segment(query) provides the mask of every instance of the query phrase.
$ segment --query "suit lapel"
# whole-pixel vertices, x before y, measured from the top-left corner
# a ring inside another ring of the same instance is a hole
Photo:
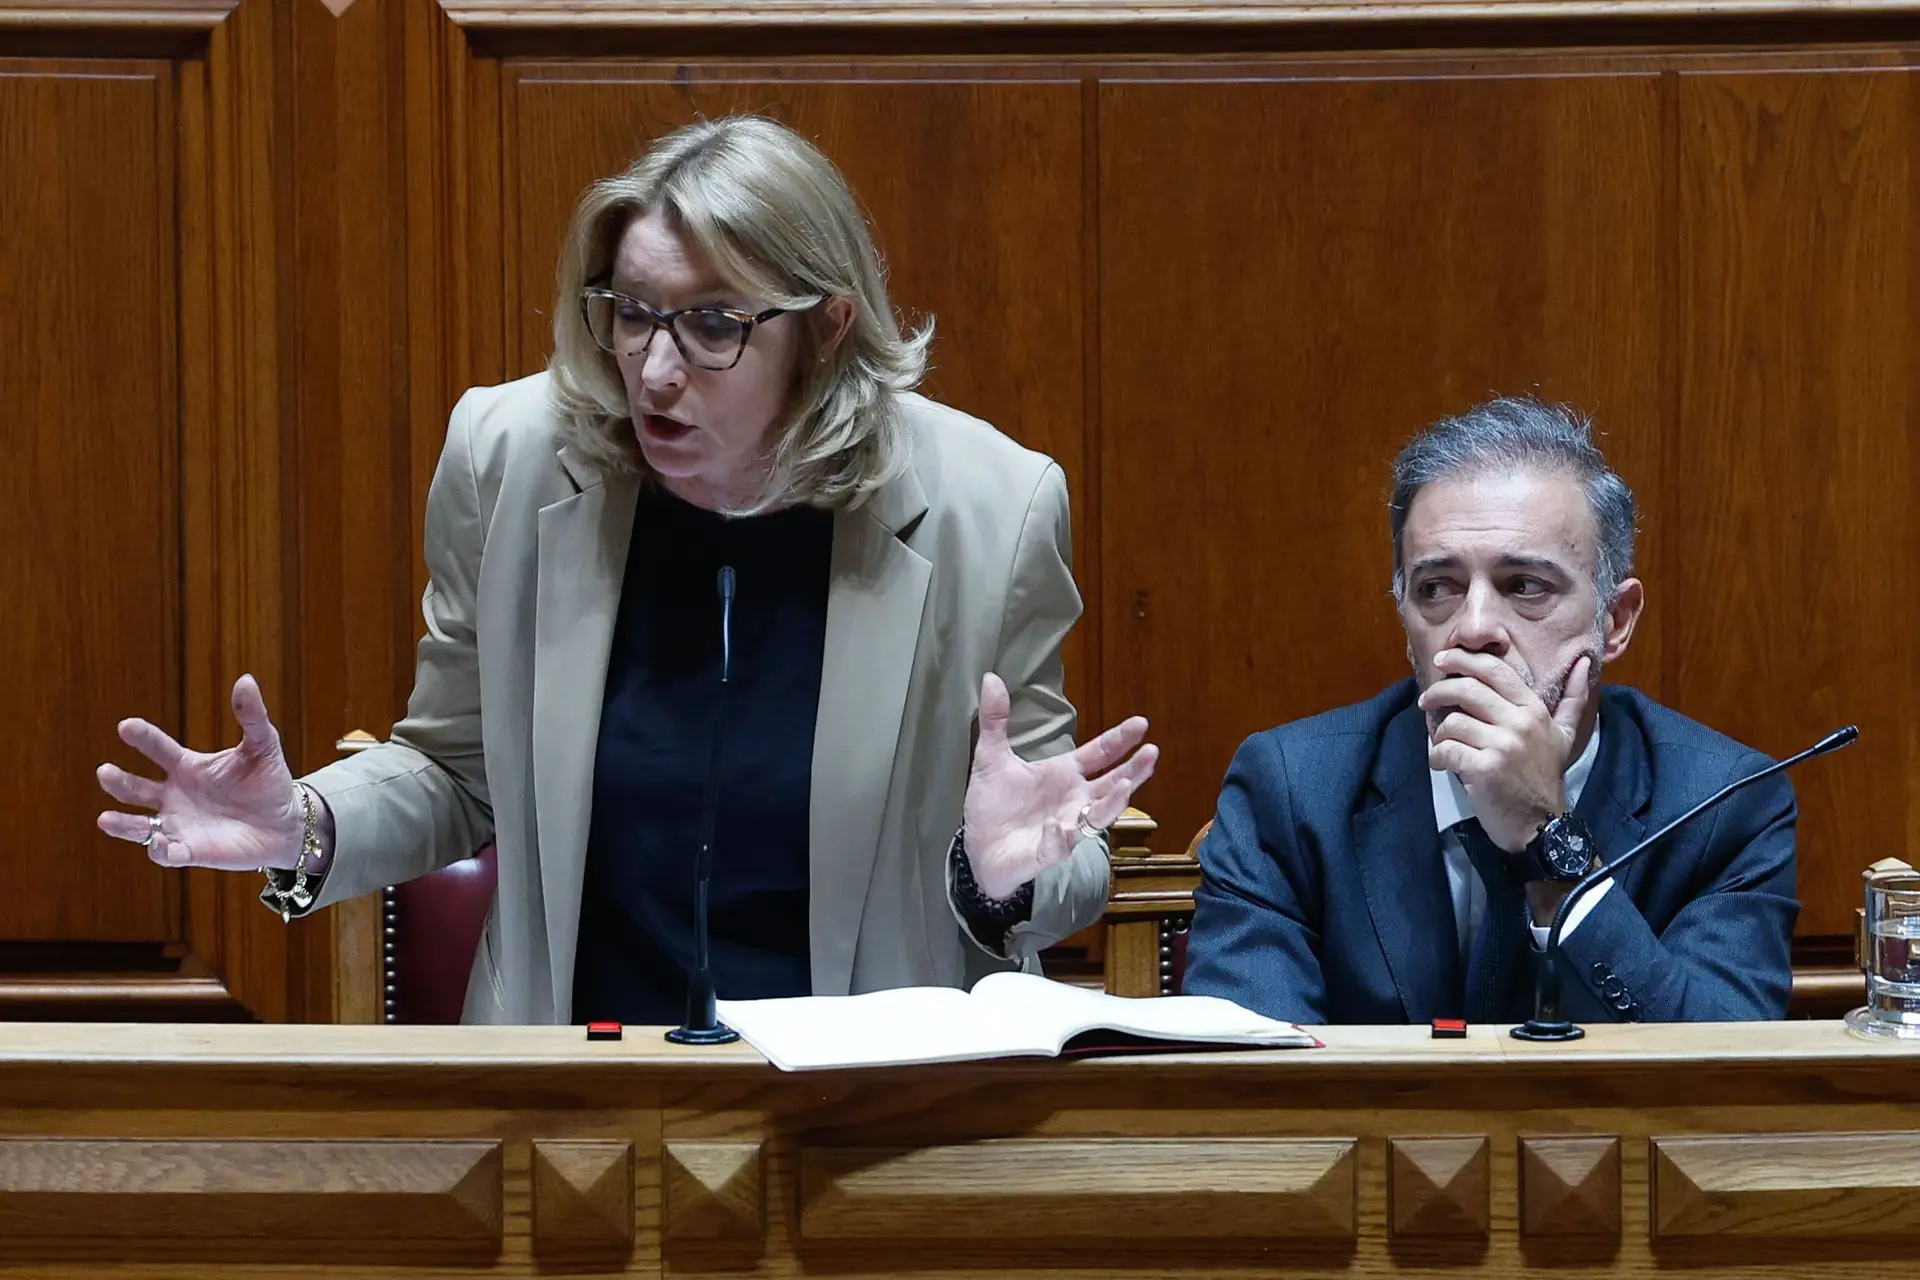
[[[810,919],[812,975],[815,994],[846,994],[850,990],[855,950],[888,806],[896,754],[933,565],[903,541],[928,507],[916,474],[910,469],[861,508],[835,516],[825,642],[811,780],[809,831],[811,894]]]
[[[1592,772],[1575,808],[1576,814],[1589,826],[1602,859],[1615,858],[1632,848],[1647,832],[1644,817],[1652,796],[1652,779],[1647,748],[1637,718],[1633,716],[1625,698],[1612,698],[1603,693],[1601,741]],[[1624,871],[1619,890],[1632,890],[1653,854],[1648,854]]]
[[[1373,792],[1354,819],[1353,831],[1360,876],[1373,926],[1409,1023],[1459,1014],[1462,998],[1456,926],[1435,819],[1428,771],[1424,720],[1418,707],[1412,704],[1387,723],[1372,778]]]
[[[639,483],[632,477],[606,479],[569,448],[561,450],[561,461],[581,491],[542,508],[538,514],[538,566],[532,722],[532,763],[541,878],[555,1010],[567,1007],[562,996],[571,986],[591,813],[592,784],[610,650],[635,514]]]

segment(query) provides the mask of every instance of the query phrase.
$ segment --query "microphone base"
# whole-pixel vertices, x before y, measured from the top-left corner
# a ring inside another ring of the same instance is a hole
[[[665,1032],[665,1039],[676,1044],[706,1046],[733,1043],[741,1038],[738,1032],[717,1022],[714,1026],[705,1028],[681,1027]]]
[[[1582,1028],[1567,1021],[1546,1021],[1530,1018],[1526,1023],[1514,1027],[1510,1033],[1513,1038],[1533,1042],[1562,1042],[1576,1040],[1583,1037],[1585,1033]]]

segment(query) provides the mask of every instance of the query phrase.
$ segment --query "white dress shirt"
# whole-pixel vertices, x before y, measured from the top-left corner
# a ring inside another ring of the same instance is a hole
[[[1477,816],[1460,778],[1450,772],[1429,770],[1437,828],[1441,835],[1446,872],[1455,919],[1462,972],[1467,969],[1472,943],[1478,933],[1486,904],[1485,887],[1473,867],[1457,825]],[[1577,804],[1597,757],[1601,731],[1597,719],[1594,731],[1581,754],[1570,764],[1564,775],[1564,788],[1569,811]],[[1590,911],[1610,890],[1613,882],[1610,877],[1575,903],[1562,930],[1562,938],[1570,935]],[[1544,951],[1549,929],[1530,924],[1534,949]]]

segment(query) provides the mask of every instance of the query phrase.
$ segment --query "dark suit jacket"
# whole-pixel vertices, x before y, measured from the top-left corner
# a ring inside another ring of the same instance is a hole
[[[1463,1013],[1464,983],[1426,761],[1427,734],[1410,679],[1367,701],[1253,735],[1235,754],[1200,859],[1203,874],[1189,944],[1185,992],[1223,996],[1260,1013],[1300,1023],[1419,1023]],[[1565,1014],[1575,1021],[1763,1019],[1783,1017],[1790,989],[1789,941],[1798,910],[1794,880],[1796,805],[1783,774],[1737,793],[1641,856],[1564,941]],[[1602,690],[1600,752],[1576,808],[1606,859],[1618,855],[1731,780],[1768,763],[1765,757],[1622,686]],[[1515,986],[1515,1022],[1531,1011],[1532,973]]]

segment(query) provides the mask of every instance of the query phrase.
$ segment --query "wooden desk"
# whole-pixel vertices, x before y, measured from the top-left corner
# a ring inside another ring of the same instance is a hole
[[[1065,1277],[1343,1275],[1681,1274],[1704,1277],[1861,1276],[1872,1261],[1912,1257],[1920,1229],[1920,1055],[1851,1039],[1834,1023],[1599,1028],[1571,1047],[1527,1047],[1491,1030],[1444,1042],[1411,1028],[1330,1028],[1325,1050],[987,1065],[783,1076],[745,1048],[674,1051],[655,1032],[630,1030],[622,1043],[585,1043],[579,1030],[296,1026],[0,1025],[0,1266],[8,1276],[114,1276],[687,1274],[742,1271],[772,1276]]]

